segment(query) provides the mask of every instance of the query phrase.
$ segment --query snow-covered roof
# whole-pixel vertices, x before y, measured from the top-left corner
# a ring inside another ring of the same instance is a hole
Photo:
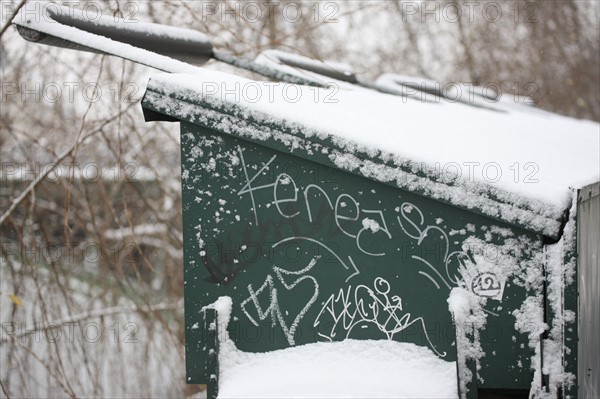
[[[345,82],[325,88],[292,85],[288,83],[259,82],[212,70],[205,70],[200,74],[160,74],[150,80],[143,106],[186,120],[203,124],[219,121],[221,131],[256,140],[276,139],[286,143],[292,152],[301,145],[294,137],[310,142],[328,140],[331,145],[328,157],[338,167],[463,207],[554,237],[559,235],[565,212],[570,208],[573,188],[600,180],[600,131],[598,123],[568,118],[504,100],[489,104],[497,110],[446,101],[429,102],[381,92]]]

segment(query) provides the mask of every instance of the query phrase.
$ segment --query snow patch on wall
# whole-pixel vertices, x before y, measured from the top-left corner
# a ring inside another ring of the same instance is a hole
[[[452,290],[448,298],[448,306],[454,320],[456,328],[457,359],[459,380],[461,396],[463,399],[467,397],[468,389],[467,384],[475,378],[472,371],[469,363],[474,363],[474,367],[476,371],[480,370],[480,360],[485,354],[481,346],[480,339],[480,332],[485,326],[487,320],[487,316],[483,309],[486,299],[476,295],[464,288],[455,286]]]

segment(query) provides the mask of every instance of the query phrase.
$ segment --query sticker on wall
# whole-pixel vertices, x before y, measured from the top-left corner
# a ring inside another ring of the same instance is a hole
[[[503,278],[492,272],[484,272],[478,274],[470,280],[469,287],[473,293],[479,296],[494,299],[500,301],[502,300],[506,279],[505,277]]]

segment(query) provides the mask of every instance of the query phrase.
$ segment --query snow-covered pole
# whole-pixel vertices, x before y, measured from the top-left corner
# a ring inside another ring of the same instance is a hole
[[[21,36],[31,42],[90,52],[113,55],[167,72],[200,74],[202,70],[197,67],[212,59],[279,80],[297,84],[321,87],[313,82],[234,55],[227,52],[214,50],[211,42],[207,36],[200,32],[194,30],[138,21],[128,21],[105,16],[100,16],[93,19],[85,18],[83,13],[74,13],[72,9],[44,0],[35,0],[27,2],[11,22],[16,25]]]
[[[195,65],[201,65],[213,57],[213,49],[210,40],[202,33],[194,30],[142,22],[117,19],[104,15],[93,19],[86,18],[80,13],[75,13],[69,8],[45,1],[37,0],[27,3],[19,12],[13,21],[22,37],[29,41],[43,44],[117,56],[168,72],[179,73],[198,73],[198,69]]]

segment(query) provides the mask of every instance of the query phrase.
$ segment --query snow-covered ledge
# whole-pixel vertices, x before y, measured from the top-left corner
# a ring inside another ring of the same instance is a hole
[[[339,342],[320,342],[263,353],[249,353],[238,350],[225,329],[230,319],[232,298],[224,296],[208,307],[217,310],[219,330],[219,398],[412,398],[458,398],[456,363],[444,361],[428,348],[406,343],[383,340],[346,340]]]

